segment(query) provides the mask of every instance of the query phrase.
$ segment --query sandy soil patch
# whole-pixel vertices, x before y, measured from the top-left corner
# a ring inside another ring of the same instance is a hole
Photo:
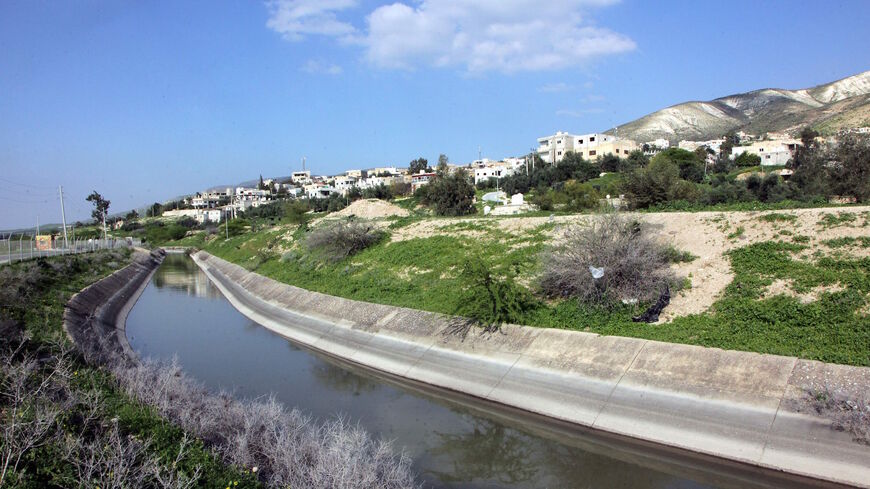
[[[328,218],[338,218],[354,216],[358,218],[367,219],[374,219],[392,217],[404,217],[410,215],[407,210],[386,201],[375,199],[362,199],[353,202],[347,207],[335,213],[329,214]]]

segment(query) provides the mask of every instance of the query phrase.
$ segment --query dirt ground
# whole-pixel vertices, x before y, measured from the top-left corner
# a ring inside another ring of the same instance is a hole
[[[713,304],[733,278],[726,252],[756,242],[778,239],[789,241],[794,234],[809,237],[810,250],[819,249],[830,253],[820,242],[834,238],[870,236],[870,207],[851,207],[846,208],[825,208],[754,212],[638,213],[634,215],[648,224],[663,243],[672,245],[682,251],[687,251],[698,257],[695,261],[673,265],[676,272],[690,280],[691,288],[676,295],[662,315],[662,321],[668,321],[678,316],[704,312]],[[557,225],[549,233],[556,240],[559,229],[566,225],[586,225],[592,217],[588,215],[551,217],[470,218],[461,220],[451,219],[427,219],[396,230],[392,234],[393,241],[433,236],[444,233],[477,237],[484,233],[474,230],[444,230],[443,228],[462,222],[473,222],[493,226],[512,234],[521,234],[551,222]],[[822,221],[825,215],[842,215],[853,214],[854,220],[826,226]],[[845,247],[837,251],[853,256],[868,256],[870,249],[857,247]],[[768,295],[779,293],[793,293],[788,284],[776,283],[771,286]],[[761,219],[766,214],[794,215],[797,219],[769,221]],[[813,301],[815,293],[800,296],[802,301]]]
[[[365,219],[372,219],[392,217],[396,216],[401,217],[408,216],[409,212],[407,210],[385,201],[376,199],[362,199],[353,202],[347,207],[335,213],[329,214],[327,218],[340,218],[353,216]]]

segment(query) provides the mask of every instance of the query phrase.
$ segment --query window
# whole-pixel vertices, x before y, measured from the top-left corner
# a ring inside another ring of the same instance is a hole
[[[596,155],[596,151],[594,150],[590,150],[589,152],[589,156],[594,156]]]
[[[562,152],[560,151],[559,150],[558,155],[562,155]]]
[[[561,144],[563,142],[561,140],[557,140],[557,144]]]
[[[589,140],[590,142],[594,142],[595,141],[595,137],[590,137]]]
[[[579,139],[578,142],[578,144],[582,145],[583,143],[583,139]]]

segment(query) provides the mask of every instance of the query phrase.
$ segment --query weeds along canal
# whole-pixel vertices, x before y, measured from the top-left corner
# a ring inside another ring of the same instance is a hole
[[[127,334],[132,347],[140,356],[168,360],[176,356],[186,371],[213,389],[226,389],[241,397],[255,398],[273,394],[288,407],[296,407],[320,419],[342,416],[363,427],[374,436],[394,440],[394,450],[402,450],[413,459],[413,468],[427,487],[602,488],[678,488],[775,487],[783,484],[767,474],[693,458],[592,433],[470,399],[388,379],[300,347],[249,320],[234,309],[187,255],[169,254],[154,276],[127,318]]]

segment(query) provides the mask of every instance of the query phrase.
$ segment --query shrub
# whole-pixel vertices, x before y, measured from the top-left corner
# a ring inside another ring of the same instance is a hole
[[[760,156],[747,152],[743,152],[735,158],[734,163],[739,167],[749,167],[756,166],[761,164],[761,160]]]
[[[460,279],[466,288],[465,294],[455,314],[468,318],[478,324],[483,325],[487,331],[495,331],[504,323],[515,323],[519,322],[524,313],[536,306],[536,302],[528,291],[516,284],[515,279],[516,272],[512,270],[502,277],[495,276],[492,265],[478,259],[465,261],[460,275]]]
[[[333,222],[312,231],[308,236],[305,243],[309,251],[319,253],[329,261],[337,262],[379,242],[387,234],[376,228],[371,223],[350,220]]]
[[[672,201],[680,200],[693,201],[697,200],[699,193],[695,185],[680,178],[681,172],[679,166],[674,162],[666,158],[653,159],[647,167],[637,169],[628,175],[624,184],[624,189],[633,207],[644,208]]]
[[[627,219],[617,214],[605,214],[588,226],[576,226],[566,231],[564,243],[543,256],[543,272],[540,282],[541,289],[546,296],[554,298],[574,298],[585,304],[610,306],[622,300],[645,302],[657,299],[667,283],[677,283],[669,267],[669,256],[665,248],[654,240],[640,222]],[[591,267],[603,270],[603,277],[593,278]]]

